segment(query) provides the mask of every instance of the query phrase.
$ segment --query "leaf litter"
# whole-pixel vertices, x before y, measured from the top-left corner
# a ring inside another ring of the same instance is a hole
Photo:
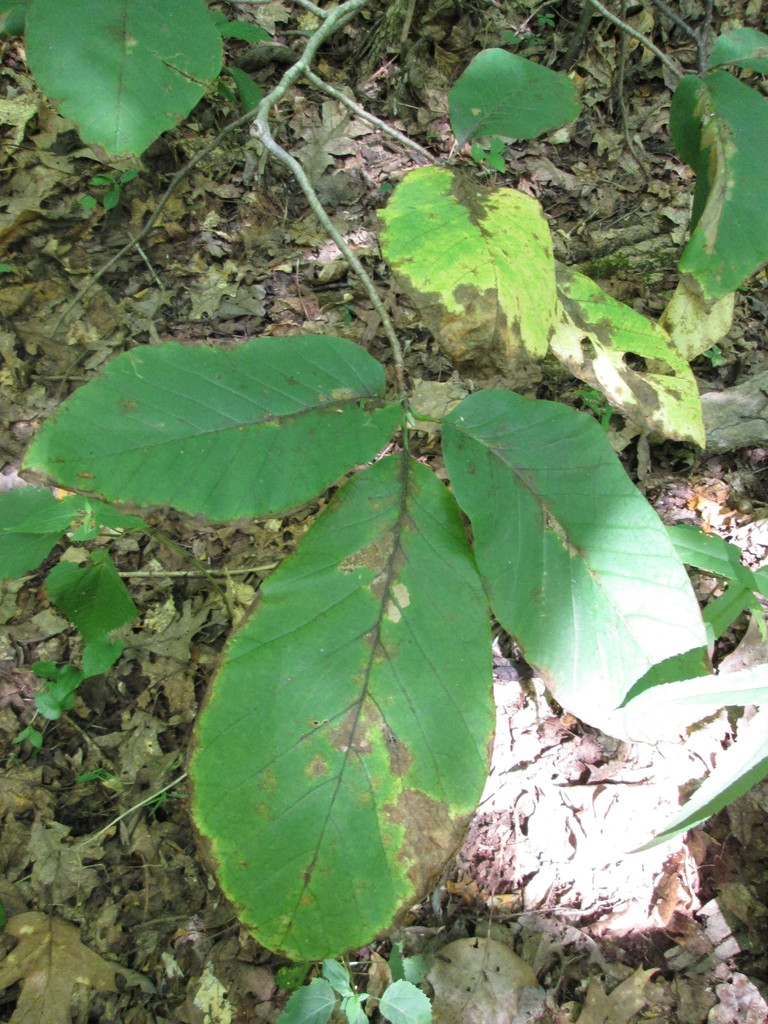
[[[0,590],[0,827],[0,899],[8,914],[0,961],[1,1017],[68,1022],[72,998],[94,1020],[275,1020],[284,999],[274,988],[275,963],[238,925],[195,856],[183,784],[149,800],[182,773],[191,725],[234,610],[243,615],[269,568],[292,548],[320,507],[314,506],[297,518],[214,527],[167,516],[159,527],[213,569],[222,571],[226,602],[184,560],[152,540],[118,541],[120,570],[140,574],[129,581],[144,627],[126,638],[127,652],[107,678],[84,683],[73,711],[55,726],[37,759],[12,743],[33,709],[34,660],[76,660],[80,648],[35,581]],[[767,792],[760,786],[683,842],[640,856],[626,852],[733,733],[723,715],[681,751],[616,743],[552,709],[525,667],[496,651],[497,738],[494,767],[465,846],[432,902],[415,909],[400,933],[409,951],[430,953],[452,941],[487,937],[523,957],[545,992],[525,1019],[564,1022],[577,1007],[585,1024],[622,1024],[641,1019],[691,1024],[765,1020]],[[95,272],[153,210],[169,163],[192,156],[204,135],[175,133],[175,154],[165,139],[111,214],[78,207],[100,162],[88,147],[65,148],[70,125],[36,95],[26,75],[12,71],[16,100],[4,119],[22,145],[10,151],[0,242],[15,271],[0,299],[9,327],[0,340],[0,421],[3,477],[12,479],[30,436],[69,391],[122,347],[127,339],[219,342],[258,334],[327,333],[356,338],[384,358],[375,316],[342,266],[318,275],[328,243],[292,186],[276,175],[261,183],[246,139],[209,157],[169,204],[142,255],[133,252],[95,288],[55,341],[39,325],[54,323],[85,277]],[[609,110],[619,38],[602,23],[581,59],[586,115],[556,142],[535,140],[509,150],[508,167],[516,185],[541,200],[552,220],[556,257],[595,277],[606,290],[654,317],[672,286],[688,191],[686,171],[649,145],[643,157],[653,170],[647,187]],[[331,103],[317,106],[310,92],[297,88],[281,113],[337,223],[370,254],[373,214],[387,186],[412,165],[410,158]],[[396,105],[399,127],[447,154],[446,95],[476,35],[471,4],[451,28],[426,18],[419,30],[437,41],[434,62],[420,41],[408,59],[412,94],[401,104],[396,77],[377,73],[360,91],[387,118]],[[675,510],[738,536],[763,561],[760,520],[736,518],[727,493],[766,499],[759,477],[767,457],[757,446],[742,466],[722,457],[704,470],[726,487],[706,503],[696,478],[677,475]],[[629,48],[633,85],[626,128],[637,145],[651,139],[668,118],[668,94],[642,50]],[[762,348],[768,305],[764,287],[738,314],[727,344],[746,375],[765,366]],[[446,381],[453,369],[393,289],[389,303],[411,341],[409,370],[425,381]],[[259,8],[259,19],[279,35],[296,13],[288,3],[272,2]],[[547,40],[529,42],[528,57],[566,49],[570,30],[558,22]],[[646,485],[663,489],[675,475],[661,454],[662,468]],[[508,30],[502,11],[483,7],[492,31]],[[710,374],[716,390],[730,383],[727,366]],[[486,1021],[479,997],[462,1019]],[[692,1],[680,13],[698,17]]]

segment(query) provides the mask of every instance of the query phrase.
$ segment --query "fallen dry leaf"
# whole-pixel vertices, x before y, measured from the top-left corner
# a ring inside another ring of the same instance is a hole
[[[433,1020],[436,1024],[512,1024],[526,989],[532,995],[542,994],[535,974],[530,966],[501,942],[483,938],[467,938],[452,942],[440,949],[428,978],[434,989]]]
[[[580,1024],[630,1024],[640,1012],[648,1001],[644,993],[646,983],[654,971],[638,968],[635,972],[617,986],[610,994],[606,994],[599,980],[595,976],[590,979],[583,1009],[579,1017]]]
[[[20,940],[0,965],[0,990],[20,981],[21,990],[11,1024],[71,1024],[70,1010],[75,984],[83,984],[102,991],[115,991],[115,974],[120,968],[110,964],[80,942],[79,929],[61,920],[36,912],[27,912],[10,918],[4,931]]]

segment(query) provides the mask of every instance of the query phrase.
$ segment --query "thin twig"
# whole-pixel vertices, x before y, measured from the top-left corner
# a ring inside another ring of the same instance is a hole
[[[122,578],[188,578],[193,577],[209,579],[212,575],[216,575],[225,577],[237,575],[245,575],[272,570],[278,566],[280,562],[275,562],[248,568],[217,570],[208,570],[204,572],[197,570],[144,570],[122,571],[117,574]],[[26,577],[30,579],[34,577]]]
[[[708,33],[708,26],[706,20],[701,32],[696,30],[674,11],[662,0],[650,0],[660,12],[669,19],[695,42],[697,53],[697,66],[700,72],[706,71],[706,37]]]
[[[283,97],[287,91],[297,80],[308,72],[317,50],[326,37],[346,23],[357,11],[366,6],[369,0],[347,0],[338,7],[329,12],[328,16],[308,42],[299,60],[286,71],[278,84],[259,104],[254,126],[255,133],[267,152],[288,168],[302,191],[317,219],[336,244],[361,283],[379,317],[392,350],[397,387],[402,394],[405,390],[405,379],[403,351],[391,320],[371,278],[331,220],[299,162],[276,142],[272,135],[268,120],[271,107]]]
[[[699,35],[686,21],[671,9],[661,0],[650,0],[660,11],[698,44],[699,40]]]
[[[304,77],[320,91],[341,103],[358,116],[371,124],[406,148],[410,149],[425,159],[430,163],[434,163],[434,155],[419,144],[372,113],[352,99],[343,92],[326,82],[309,69],[304,73]]]
[[[186,771],[161,789],[140,801],[115,818],[93,835],[85,838],[79,845],[79,848],[96,841],[103,835],[133,812],[150,803],[166,792],[185,780],[188,777]]]
[[[337,245],[342,254],[361,283],[381,320],[382,326],[392,349],[397,388],[401,393],[405,393],[405,379],[403,351],[391,320],[371,278],[325,210],[307,176],[298,161],[277,143],[272,136],[267,119],[256,121],[256,133],[259,140],[267,151],[289,169],[305,196],[318,221]]]
[[[324,20],[330,12],[319,7],[310,0],[295,0],[295,2],[306,10],[314,14]]]
[[[588,0],[588,2],[606,18],[629,35],[634,38],[657,57],[677,79],[682,77],[683,71],[679,64],[663,52],[649,39],[613,13],[598,0]]]
[[[700,30],[699,71],[703,73],[707,67],[707,49],[713,14],[714,0],[707,0],[704,21]]]

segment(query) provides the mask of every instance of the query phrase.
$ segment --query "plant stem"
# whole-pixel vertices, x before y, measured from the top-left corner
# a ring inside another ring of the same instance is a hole
[[[651,0],[654,6],[694,41],[697,51],[697,66],[699,71],[703,73],[706,69],[706,38],[708,34],[708,23],[706,19],[701,32],[698,32],[694,29],[662,0]],[[711,3],[708,11],[711,18]]]
[[[326,82],[309,69],[304,74],[305,78],[319,90],[341,103],[354,113],[376,127],[382,132],[398,142],[404,147],[409,149],[421,156],[430,163],[434,163],[434,155],[406,135],[371,113],[343,92]]]
[[[257,110],[254,126],[255,132],[267,152],[288,168],[302,191],[317,219],[335,243],[360,281],[379,317],[392,350],[397,388],[401,394],[405,392],[405,379],[403,351],[391,320],[371,278],[344,238],[335,226],[319,199],[316,192],[299,162],[276,142],[272,135],[268,120],[271,107],[280,100],[295,82],[310,71],[310,66],[317,50],[326,37],[346,23],[357,11],[366,6],[369,0],[347,0],[338,7],[329,12],[326,18],[309,40],[299,60],[286,71],[277,86],[263,98]]]
[[[195,577],[204,578],[211,582],[211,575],[225,576],[245,575],[272,570],[278,566],[280,562],[274,562],[268,564],[245,568],[236,569],[208,570],[204,571],[200,570],[144,570],[122,571],[117,574],[122,578],[184,578]],[[30,579],[34,577],[26,577]]]
[[[140,801],[112,820],[95,834],[84,839],[79,845],[81,847],[97,840],[108,831],[119,823],[136,810],[150,803],[163,794],[185,780],[188,774],[184,772],[167,785],[149,796]]]

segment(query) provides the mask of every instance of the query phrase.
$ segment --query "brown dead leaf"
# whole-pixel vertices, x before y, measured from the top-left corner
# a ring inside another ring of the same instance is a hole
[[[606,994],[599,980],[595,976],[590,979],[583,1009],[579,1017],[580,1024],[630,1024],[646,1004],[647,999],[644,993],[646,983],[654,971],[638,968],[632,975],[618,985],[610,994]]]
[[[120,968],[110,964],[80,942],[78,929],[64,921],[36,912],[28,912],[9,918],[5,931],[20,941],[0,965],[0,989],[21,982],[21,992],[12,1018],[13,1024],[69,1024],[72,1016],[70,1010],[75,984],[83,984],[104,992],[115,991],[115,974]]]
[[[536,976],[531,967],[501,942],[483,938],[465,938],[450,943],[439,950],[428,978],[434,989],[433,1018],[435,1024],[511,1024],[523,1002],[528,1002],[527,996],[542,996]]]
[[[82,903],[91,893],[98,883],[100,877],[98,869],[84,866],[82,862],[83,852],[76,846],[66,842],[71,828],[54,821],[44,824],[39,817],[34,821],[28,843],[28,856],[33,863],[32,874],[32,883],[34,891],[39,894],[45,893],[55,905],[61,905],[75,899]],[[87,855],[92,860],[99,858],[103,852],[100,846],[93,844],[88,846]]]

